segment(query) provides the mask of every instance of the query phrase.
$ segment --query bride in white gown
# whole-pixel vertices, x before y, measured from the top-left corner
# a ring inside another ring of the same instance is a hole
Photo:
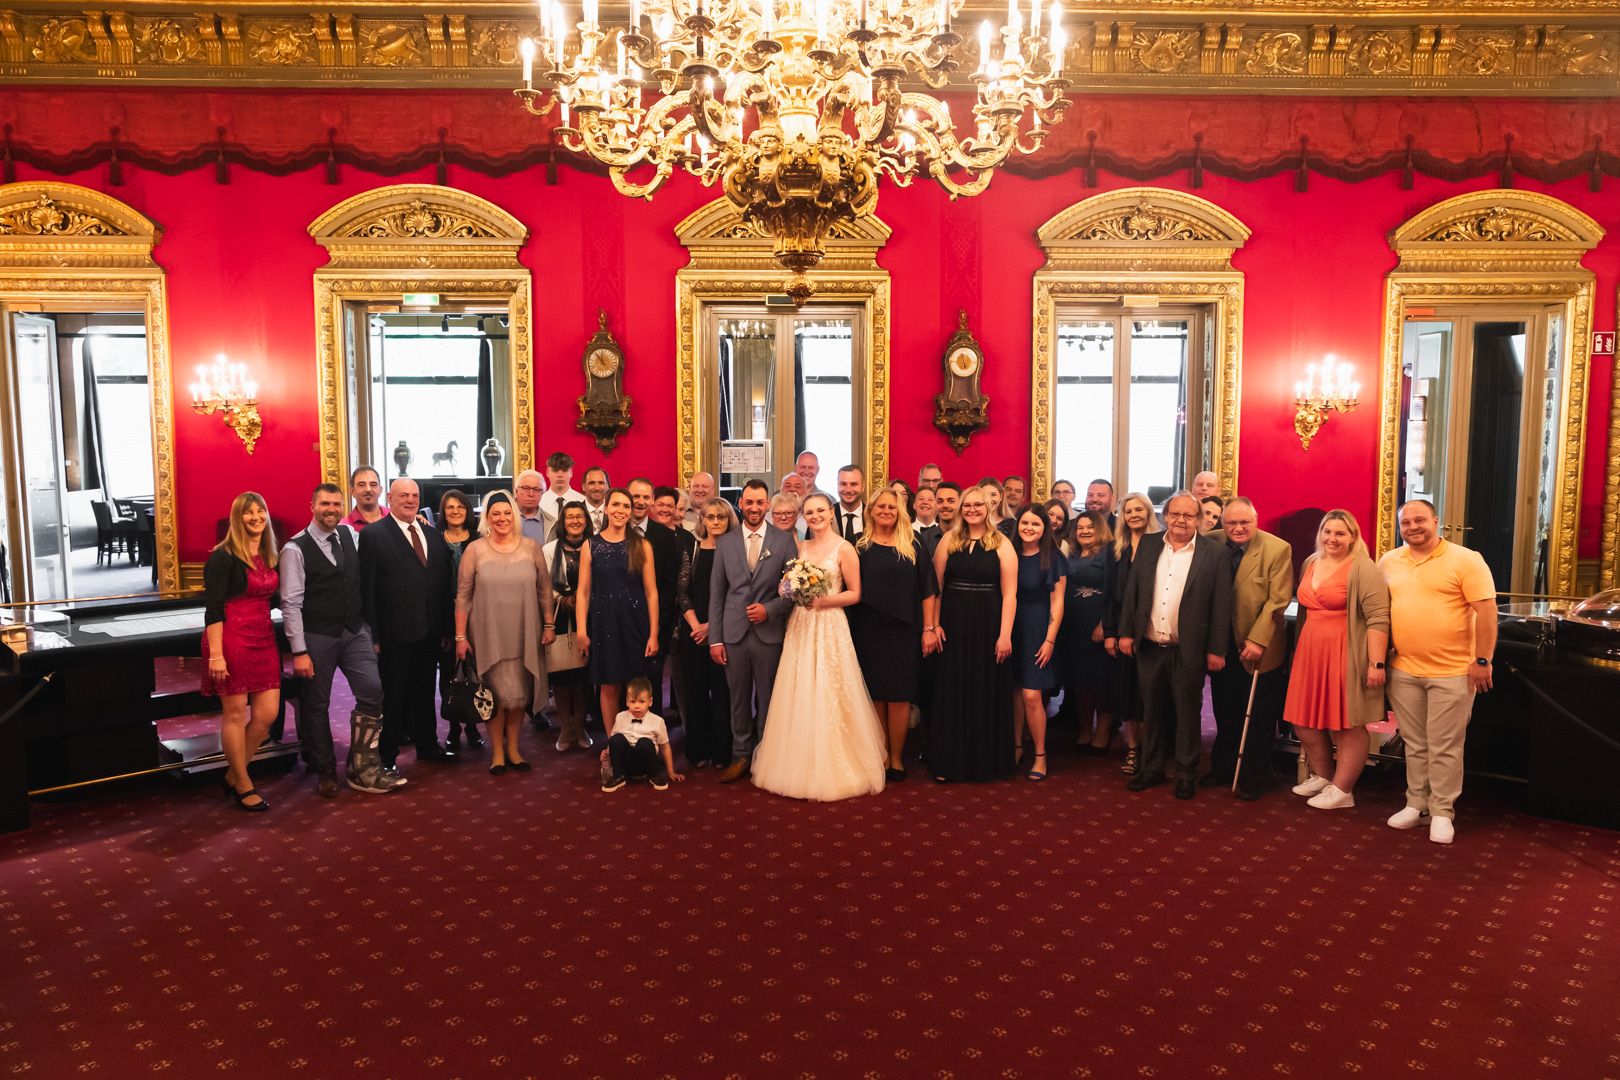
[[[844,609],[860,600],[859,563],[855,549],[833,530],[831,500],[819,493],[807,497],[802,510],[810,537],[799,545],[799,556],[824,568],[829,575],[831,590],[808,607],[796,607],[789,617],[769,711],[751,766],[753,785],[794,798],[829,802],[883,790],[887,760],[885,739],[861,674]]]

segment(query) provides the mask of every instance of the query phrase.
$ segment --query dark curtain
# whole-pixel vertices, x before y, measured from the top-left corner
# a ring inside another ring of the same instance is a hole
[[[803,362],[803,332],[796,330],[794,336],[794,461],[805,451],[807,426],[804,390]]]
[[[1455,539],[1482,554],[1499,588],[1511,588],[1517,515],[1518,479],[1520,460],[1520,432],[1524,378],[1513,339],[1524,332],[1523,323],[1480,323],[1475,325],[1466,512],[1467,532]]]
[[[99,395],[93,358],[93,335],[86,335],[82,338],[83,346],[81,356],[83,389],[82,394],[82,413],[79,427],[81,444],[81,490],[104,488],[106,473]],[[114,492],[104,490],[104,498],[110,502]]]
[[[479,357],[477,377],[477,399],[476,444],[473,450],[476,471],[475,475],[487,475],[487,469],[482,456],[482,449],[494,435],[493,369],[491,343],[486,337],[479,341]]]
[[[729,337],[721,337],[720,342],[719,385],[719,437],[722,442],[732,439],[732,372],[735,359],[735,344]]]

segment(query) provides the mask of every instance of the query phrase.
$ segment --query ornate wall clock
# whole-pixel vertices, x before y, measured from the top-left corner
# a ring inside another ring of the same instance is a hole
[[[618,438],[632,426],[633,422],[629,414],[631,399],[623,393],[624,352],[608,330],[605,310],[599,309],[599,329],[586,345],[583,361],[587,382],[587,392],[576,401],[580,412],[575,429],[593,434],[599,448],[608,453],[615,448]]]
[[[985,358],[982,349],[967,328],[967,316],[963,309],[959,314],[959,327],[947,344],[943,360],[944,384],[942,393],[936,396],[934,426],[947,436],[958,457],[966,449],[974,433],[986,429],[989,424],[987,413],[989,400],[979,387]]]

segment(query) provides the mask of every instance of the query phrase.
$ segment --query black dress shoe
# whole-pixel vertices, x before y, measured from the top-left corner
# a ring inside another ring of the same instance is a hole
[[[1177,779],[1175,786],[1174,794],[1177,799],[1184,800],[1189,800],[1195,797],[1196,791],[1195,783],[1190,779]]]
[[[1245,801],[1259,801],[1262,797],[1262,790],[1257,786],[1248,786],[1240,784],[1236,793],[1238,799]]]
[[[445,764],[458,763],[459,755],[454,751],[443,748],[436,743],[432,743],[424,747],[418,748],[416,756],[417,760]]]
[[[1166,782],[1163,773],[1139,773],[1128,782],[1126,786],[1128,791],[1139,792]]]
[[[1231,788],[1233,777],[1229,774],[1223,776],[1212,771],[1197,781],[1197,787],[1222,787]]]
[[[466,744],[469,749],[482,749],[485,745],[485,741],[475,726],[469,725],[466,730]]]
[[[886,783],[893,783],[903,782],[907,777],[907,773],[905,769],[886,768]]]

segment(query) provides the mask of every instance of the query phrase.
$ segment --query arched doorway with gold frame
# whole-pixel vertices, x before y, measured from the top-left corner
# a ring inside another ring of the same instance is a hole
[[[756,309],[760,317],[794,317],[792,305],[767,301],[781,289],[780,268],[773,258],[771,239],[744,223],[728,200],[717,199],[689,215],[675,229],[679,242],[690,251],[690,264],[677,272],[677,467],[682,487],[699,471],[720,473],[720,365],[714,325],[718,316],[748,318]],[[864,469],[869,490],[888,475],[890,279],[875,257],[889,238],[890,228],[874,216],[835,226],[824,260],[809,274],[817,292],[798,316],[814,319],[821,311],[849,321],[852,332],[852,462]],[[792,455],[774,447],[766,472],[780,473]],[[830,481],[830,472],[847,462],[823,461],[823,481]],[[775,405],[793,401],[777,393]]]
[[[529,232],[521,222],[495,204],[457,188],[407,183],[374,189],[341,202],[308,226],[312,238],[328,250],[329,262],[314,274],[321,468],[323,480],[347,489],[350,471],[359,463],[357,431],[365,425],[365,397],[355,388],[356,353],[366,349],[364,320],[377,311],[415,310],[435,319],[460,313],[499,313],[507,319],[508,376],[511,396],[511,420],[496,435],[506,453],[502,473],[509,476],[534,467],[532,321],[531,274],[516,258]],[[372,462],[387,476],[392,472],[384,461]]]
[[[161,593],[176,593],[181,587],[177,540],[173,426],[173,392],[165,273],[151,255],[163,232],[159,226],[124,202],[83,186],[52,182],[23,182],[0,186],[0,310],[4,311],[5,406],[3,416],[5,444],[16,449],[21,441],[13,320],[29,313],[139,313],[144,317],[154,479],[152,514],[156,588]],[[28,567],[34,541],[24,523],[29,520],[28,493],[15,486],[8,497],[6,542],[12,567]],[[30,572],[12,576],[16,599],[33,599]],[[8,482],[15,479],[16,454],[6,454]]]
[[[1128,415],[1129,404],[1122,398],[1149,380],[1164,382],[1161,397],[1175,380],[1173,350],[1181,350],[1183,413],[1165,418],[1164,435],[1179,424],[1181,441],[1172,452],[1166,479],[1214,470],[1225,495],[1236,493],[1244,276],[1230,261],[1251,233],[1238,219],[1205,199],[1158,187],[1129,187],[1091,197],[1060,212],[1036,231],[1047,262],[1034,274],[1031,418],[1031,491],[1045,494],[1056,479],[1069,479],[1082,487],[1091,474],[1111,475],[1118,494],[1124,493],[1132,444],[1124,419],[1108,433],[1109,470],[1083,462],[1089,475],[1059,476],[1060,382],[1078,384],[1086,378],[1062,371],[1069,339],[1080,350],[1088,342],[1099,354],[1091,384],[1108,388],[1110,415]],[[1166,371],[1144,377],[1133,365],[1133,345],[1146,367],[1149,356]]]
[[[1396,546],[1398,509],[1403,498],[1426,498],[1438,505],[1443,534],[1486,553],[1501,592],[1573,595],[1578,586],[1577,547],[1594,275],[1580,261],[1605,235],[1595,220],[1558,199],[1526,191],[1488,190],[1451,198],[1419,212],[1388,235],[1399,262],[1386,281],[1381,357],[1379,494],[1376,533],[1379,554]]]

